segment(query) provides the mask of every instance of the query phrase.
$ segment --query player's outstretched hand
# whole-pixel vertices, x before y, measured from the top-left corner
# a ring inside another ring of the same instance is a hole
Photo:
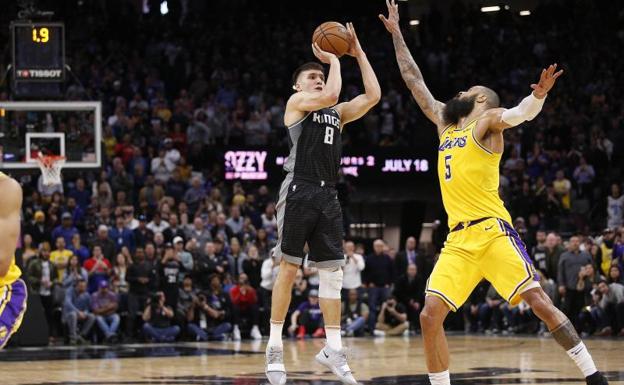
[[[353,57],[357,57],[360,55],[364,54],[358,39],[352,22],[347,22],[346,26],[350,41],[349,40],[350,46],[349,50],[345,53]]]
[[[539,83],[530,85],[536,98],[544,98],[546,95],[554,85],[557,78],[563,74],[563,70],[556,72],[557,67],[557,63],[550,65],[547,69],[543,69],[540,78]]]
[[[396,4],[395,0],[386,0],[386,4],[388,9],[388,15],[387,19],[383,14],[379,14],[380,21],[381,20],[386,28],[391,34],[400,33],[398,5]]]
[[[312,49],[314,54],[321,62],[326,64],[330,64],[332,58],[337,58],[335,54],[325,51],[324,51],[319,47],[317,43],[313,43],[312,45]]]

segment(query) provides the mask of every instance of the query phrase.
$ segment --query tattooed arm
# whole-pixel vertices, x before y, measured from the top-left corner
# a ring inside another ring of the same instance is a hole
[[[389,13],[388,18],[379,15],[386,28],[392,35],[397,60],[403,79],[422,111],[431,121],[437,125],[439,132],[443,127],[444,123],[441,114],[444,104],[434,98],[425,83],[421,72],[410,53],[407,47],[400,30],[399,23],[398,5],[394,1],[386,0]]]

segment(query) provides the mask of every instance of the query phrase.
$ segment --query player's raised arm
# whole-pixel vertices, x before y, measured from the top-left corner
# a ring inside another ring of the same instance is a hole
[[[399,25],[399,19],[398,6],[395,1],[386,0],[389,14],[387,18],[382,15],[378,15],[386,28],[392,35],[397,61],[404,81],[423,112],[430,120],[438,126],[438,132],[442,131],[444,124],[441,113],[444,107],[444,103],[436,100],[426,86],[421,72],[410,53],[403,38]]]
[[[7,178],[0,181],[0,188],[3,197],[0,203],[0,229],[3,229],[0,233],[0,277],[4,277],[7,273],[11,265],[18,240],[20,232],[20,213],[22,201],[22,189],[18,182],[11,178]]]
[[[381,89],[376,76],[369,62],[365,53],[362,49],[352,23],[347,23],[346,27],[349,33],[350,41],[350,48],[347,54],[356,58],[360,69],[365,90],[365,93],[359,95],[348,102],[342,103],[336,106],[336,110],[341,114],[341,122],[343,125],[347,123],[358,119],[378,103],[381,97]]]
[[[557,63],[550,65],[547,69],[543,69],[538,83],[531,85],[533,92],[522,100],[519,105],[510,109],[498,108],[487,111],[485,115],[489,117],[489,130],[500,131],[505,129],[519,125],[525,121],[529,121],[535,118],[541,110],[548,92],[552,89],[557,79],[563,72],[563,70],[556,72]]]
[[[297,92],[291,96],[287,103],[287,110],[301,111],[305,112],[314,111],[324,108],[331,107],[337,103],[341,89],[342,81],[340,71],[340,63],[336,55],[322,50],[315,42],[312,49],[316,57],[323,63],[330,65],[327,80],[323,87],[324,79],[320,78],[314,79],[307,79],[307,81],[317,81],[317,87],[323,88],[321,92],[309,92],[301,89],[299,85],[294,86]]]

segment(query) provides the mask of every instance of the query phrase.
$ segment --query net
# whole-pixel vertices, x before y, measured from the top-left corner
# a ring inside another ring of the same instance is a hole
[[[61,170],[65,162],[66,157],[60,156],[47,156],[41,155],[36,158],[37,163],[42,173],[43,180],[43,184],[47,186],[56,185],[61,184]]]

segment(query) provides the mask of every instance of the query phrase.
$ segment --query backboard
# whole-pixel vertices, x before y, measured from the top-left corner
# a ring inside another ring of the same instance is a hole
[[[66,157],[64,169],[88,169],[101,167],[102,161],[102,150],[101,103],[92,101],[86,102],[49,102],[0,102],[0,169],[38,169],[37,164],[35,160],[40,153],[44,155],[57,155]]]

